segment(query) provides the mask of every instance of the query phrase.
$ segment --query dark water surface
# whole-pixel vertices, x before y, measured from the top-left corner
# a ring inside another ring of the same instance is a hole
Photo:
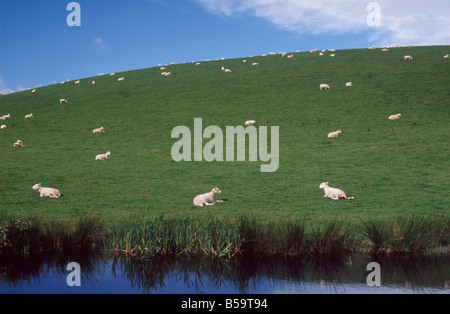
[[[365,269],[368,263],[372,262],[368,256],[356,255],[346,261],[332,264],[321,262],[309,262],[290,260],[253,260],[228,262],[208,259],[142,260],[134,260],[110,255],[106,255],[87,258],[74,257],[0,261],[0,294],[180,294],[351,294],[355,293],[372,294],[376,293],[387,294],[448,294],[450,290],[450,257],[405,258],[379,261],[381,279],[380,286],[368,286],[366,277],[372,272]],[[68,286],[67,279],[74,269],[65,270],[71,261],[80,264],[80,286]]]

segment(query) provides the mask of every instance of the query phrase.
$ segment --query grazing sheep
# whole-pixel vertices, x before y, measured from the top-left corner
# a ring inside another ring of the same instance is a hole
[[[329,182],[322,182],[319,186],[320,189],[324,189],[324,193],[325,193],[324,197],[327,197],[334,200],[338,200],[343,198],[346,199],[354,199],[354,197],[347,197],[344,191],[340,189],[336,188],[330,187],[328,185]]]
[[[446,59],[450,57],[449,53],[448,55],[447,53],[443,58]]]
[[[339,137],[339,135],[343,132],[340,130],[336,130],[338,131],[331,132],[328,134],[328,138],[335,138]]]
[[[6,129],[7,128],[6,125],[2,125],[1,124],[0,129]]]
[[[320,90],[329,90],[330,88],[331,87],[327,84],[320,84]]]
[[[404,61],[413,60],[413,57],[409,55],[405,55],[404,57]]]
[[[22,141],[21,140],[17,140],[13,145],[15,147],[24,147],[24,145]]]
[[[254,120],[249,120],[245,122],[245,125],[252,125],[256,124],[256,121]]]
[[[33,114],[31,113],[26,115],[25,114],[25,119],[33,118]]]
[[[399,113],[397,114],[390,115],[388,119],[391,120],[395,120],[400,118],[401,114]]]
[[[233,72],[229,69],[225,69],[224,72],[226,73],[230,73]]]
[[[348,82],[344,85],[347,87],[349,87],[353,86],[352,82]]]
[[[93,132],[94,133],[100,133],[104,131],[104,127],[102,125],[102,127],[94,129]]]
[[[108,152],[104,154],[100,154],[95,157],[95,160],[103,160],[108,159],[111,154],[109,151]]]
[[[221,194],[221,190],[216,187],[215,187],[208,193],[197,195],[193,200],[193,204],[196,206],[204,206],[213,205],[217,202],[223,202],[220,200],[215,200],[214,197],[217,194]]]
[[[60,104],[67,103],[67,100],[65,99],[60,99],[60,102],[59,100]]]
[[[61,197],[61,194],[59,190],[55,188],[46,187],[42,187],[41,184],[42,183],[37,183],[31,188],[34,190],[39,190],[40,194],[40,197],[44,197],[57,198]]]
[[[124,79],[124,77],[120,77],[119,79],[118,77],[118,81],[123,81]]]

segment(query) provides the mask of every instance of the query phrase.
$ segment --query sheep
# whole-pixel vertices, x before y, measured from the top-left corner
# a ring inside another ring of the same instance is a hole
[[[31,113],[26,115],[25,114],[25,119],[33,118],[33,114]]]
[[[382,52],[387,52],[388,50],[388,48],[384,48],[383,47]]]
[[[60,104],[67,103],[67,100],[65,99],[60,99],[60,102],[59,100]]]
[[[23,143],[20,139],[16,141],[13,145],[15,147],[24,147],[24,144]]]
[[[339,137],[339,135],[343,132],[340,130],[336,130],[338,131],[331,132],[328,134],[328,138],[335,138]]]
[[[349,87],[353,86],[352,82],[348,82],[344,85],[347,87]]]
[[[196,196],[193,200],[193,204],[196,206],[206,206],[213,205],[217,202],[224,202],[221,200],[215,200],[214,197],[217,194],[221,194],[221,190],[216,187],[214,187],[209,193],[201,194]]]
[[[389,116],[388,119],[391,120],[395,120],[400,118],[401,114],[399,112],[398,114],[394,114]]]
[[[111,73],[108,75],[113,76],[115,75],[115,73]]]
[[[260,64],[256,62],[251,64],[253,65],[251,66],[258,66]]]
[[[252,125],[256,124],[256,121],[254,120],[249,120],[245,122],[245,125]]]
[[[413,57],[409,55],[405,55],[404,57],[404,61],[413,60]]]
[[[0,129],[5,129],[8,127],[6,125],[2,125],[1,124]]]
[[[171,75],[171,72],[162,72],[161,75],[167,76]]]
[[[230,73],[233,72],[229,69],[225,69],[224,72],[226,73]]]
[[[329,90],[330,88],[330,86],[326,84],[320,84],[320,90]]]
[[[118,81],[123,81],[124,79],[124,77],[120,77],[119,79],[118,77]]]
[[[42,187],[41,184],[42,183],[37,183],[31,188],[34,190],[39,190],[40,194],[40,197],[44,197],[57,198],[61,197],[61,194],[59,190],[55,188],[46,187]]]
[[[343,198],[346,199],[354,199],[354,197],[347,197],[344,191],[340,189],[331,187],[327,184],[330,182],[322,182],[319,186],[320,189],[324,189],[324,193],[325,193],[324,197],[329,198],[334,200],[338,200]]]
[[[448,55],[447,53],[443,58],[446,59],[450,57],[449,53]]]
[[[37,91],[34,89],[30,92],[35,93]]]
[[[96,84],[95,80],[93,80],[91,84],[93,85]]]
[[[109,152],[107,152],[104,154],[100,154],[95,157],[95,160],[104,160],[109,158],[109,155],[111,155],[111,152],[107,151]]]
[[[2,116],[3,120],[5,120],[11,117],[11,115],[9,114],[5,115]]]
[[[330,54],[330,57],[335,57],[335,54]]]
[[[100,133],[104,131],[104,127],[102,125],[102,127],[94,129],[93,132],[94,133]]]
[[[73,83],[78,84],[80,83],[80,80],[78,80]]]

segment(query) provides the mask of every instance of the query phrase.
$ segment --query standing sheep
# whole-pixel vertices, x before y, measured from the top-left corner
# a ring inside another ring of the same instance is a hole
[[[40,194],[40,197],[46,197],[55,198],[59,198],[61,195],[60,191],[58,189],[47,187],[43,187],[42,188],[41,183],[37,183],[31,188],[34,190],[39,190]]]
[[[201,194],[196,196],[193,200],[193,204],[196,206],[204,206],[213,205],[217,202],[222,202],[222,200],[215,200],[214,197],[217,194],[221,194],[221,190],[216,187],[214,187],[209,193]]]
[[[319,186],[320,189],[324,189],[324,193],[325,193],[324,197],[327,197],[334,200],[338,200],[343,198],[346,199],[354,199],[354,197],[347,197],[344,191],[340,189],[331,187],[327,184],[330,182],[322,182]]]
[[[60,104],[67,103],[67,100],[65,99],[60,99]]]
[[[327,84],[320,84],[320,90],[329,90],[330,88],[331,87]]]
[[[405,55],[404,57],[404,61],[413,60],[413,57],[409,55]]]
[[[108,159],[111,154],[109,151],[108,152],[104,154],[100,154],[95,157],[95,160],[103,160]]]

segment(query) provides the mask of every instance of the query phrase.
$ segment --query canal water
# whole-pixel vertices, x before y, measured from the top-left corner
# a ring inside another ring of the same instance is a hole
[[[253,260],[229,262],[209,259],[137,260],[114,255],[90,257],[66,257],[4,261],[0,261],[0,294],[249,294],[431,294],[448,294],[450,290],[450,257],[399,258],[375,261],[380,265],[378,274],[373,273],[374,268],[367,269],[367,265],[372,261],[370,257],[358,254],[347,260],[333,263],[320,261],[272,260]],[[70,263],[76,263],[79,267],[67,267]],[[374,281],[378,275],[379,282]]]

